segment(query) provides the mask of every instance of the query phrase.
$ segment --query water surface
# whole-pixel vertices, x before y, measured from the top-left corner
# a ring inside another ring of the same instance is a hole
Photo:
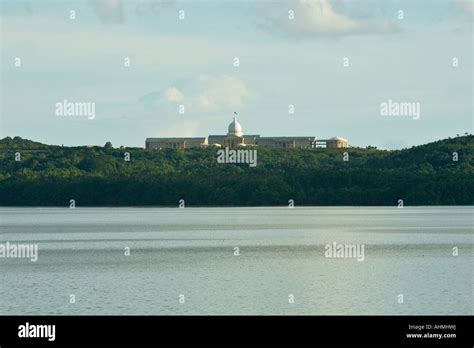
[[[0,208],[0,243],[36,243],[40,249],[37,263],[26,259],[0,258],[0,314],[328,314],[473,314],[473,207],[310,207],[289,209],[290,208],[85,208]],[[325,258],[325,246],[333,242],[365,245],[365,257],[362,263],[353,258]],[[70,294],[75,294],[76,303],[70,304]],[[459,255],[453,256],[453,247],[458,247]],[[403,303],[398,303],[399,294],[403,294]],[[130,248],[130,256],[125,256],[125,248]],[[184,295],[184,303],[179,303],[180,295]],[[290,303],[289,295],[294,296],[294,303]],[[239,247],[239,257],[234,254]]]

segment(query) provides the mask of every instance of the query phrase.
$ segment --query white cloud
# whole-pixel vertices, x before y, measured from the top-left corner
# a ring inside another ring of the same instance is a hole
[[[245,85],[240,79],[227,75],[223,75],[216,77],[205,75],[201,75],[197,80],[195,85],[190,87],[191,99],[195,98],[194,104],[202,108],[217,110],[224,108],[228,108],[237,109],[243,106],[245,98],[247,98],[249,94]]]
[[[196,112],[217,112],[225,110],[237,110],[243,107],[245,100],[249,97],[249,93],[244,83],[239,79],[235,77],[226,75],[215,76],[205,75],[201,75],[193,79],[170,86],[162,91],[149,93],[141,97],[139,100],[147,109],[156,110],[177,110],[178,104],[183,104],[187,111]]]
[[[212,119],[227,114],[231,116],[234,111],[242,109],[250,97],[249,91],[243,81],[233,76],[221,75],[216,76],[203,74],[191,79],[176,82],[160,91],[148,93],[139,98],[139,102],[148,114],[160,123],[160,127],[153,131],[149,130],[149,136],[195,136],[204,134],[209,130],[208,126]],[[185,105],[185,114],[179,114],[179,105]],[[135,114],[141,114],[138,110]]]
[[[292,20],[286,12],[284,16],[274,17],[271,24],[271,28],[276,28],[285,32],[291,35],[307,36],[342,35],[372,33],[388,33],[398,31],[397,27],[391,22],[386,20],[382,21],[375,21],[356,19],[344,14],[338,13],[334,8],[329,0],[299,0],[288,7],[295,12]]]
[[[176,88],[175,87],[171,87],[171,88],[166,89],[163,96],[165,101],[174,102],[178,102],[183,100],[184,99],[184,95]]]
[[[297,4],[295,12],[295,21],[286,21],[288,29],[292,31],[304,33],[346,33],[358,30],[360,25],[356,21],[335,12],[331,4],[328,0],[320,0],[316,1],[300,0]]]

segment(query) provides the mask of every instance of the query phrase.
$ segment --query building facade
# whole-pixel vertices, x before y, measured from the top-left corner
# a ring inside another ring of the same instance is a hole
[[[281,137],[263,137],[259,135],[243,135],[242,127],[235,116],[233,120],[229,125],[227,135],[210,135],[207,137],[183,137],[161,138],[147,138],[145,144],[146,149],[164,149],[168,148],[175,149],[180,149],[209,146],[224,147],[237,147],[254,146],[272,148],[296,148],[305,149],[318,147],[335,148],[348,148],[348,140],[337,136],[326,140],[317,138],[313,136]]]
[[[146,138],[145,148],[150,149],[164,149],[168,148],[173,149],[180,149],[205,146],[207,145],[207,137],[186,137],[182,138],[178,137],[173,137],[171,138]]]
[[[326,140],[326,147],[331,148],[347,148],[348,146],[348,140],[344,138],[337,136]]]

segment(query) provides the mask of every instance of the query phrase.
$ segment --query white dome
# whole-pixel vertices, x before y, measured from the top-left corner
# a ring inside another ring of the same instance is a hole
[[[232,122],[229,124],[228,129],[228,135],[233,135],[241,137],[243,135],[241,126],[238,122],[236,117],[234,117]]]
[[[333,137],[329,140],[334,140],[347,141],[347,139],[337,136]]]

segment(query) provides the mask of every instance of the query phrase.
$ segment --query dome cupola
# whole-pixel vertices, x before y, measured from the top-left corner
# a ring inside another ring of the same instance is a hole
[[[234,117],[232,122],[229,124],[228,129],[228,135],[232,135],[240,137],[243,136],[242,128],[240,124],[237,120],[237,117]]]

